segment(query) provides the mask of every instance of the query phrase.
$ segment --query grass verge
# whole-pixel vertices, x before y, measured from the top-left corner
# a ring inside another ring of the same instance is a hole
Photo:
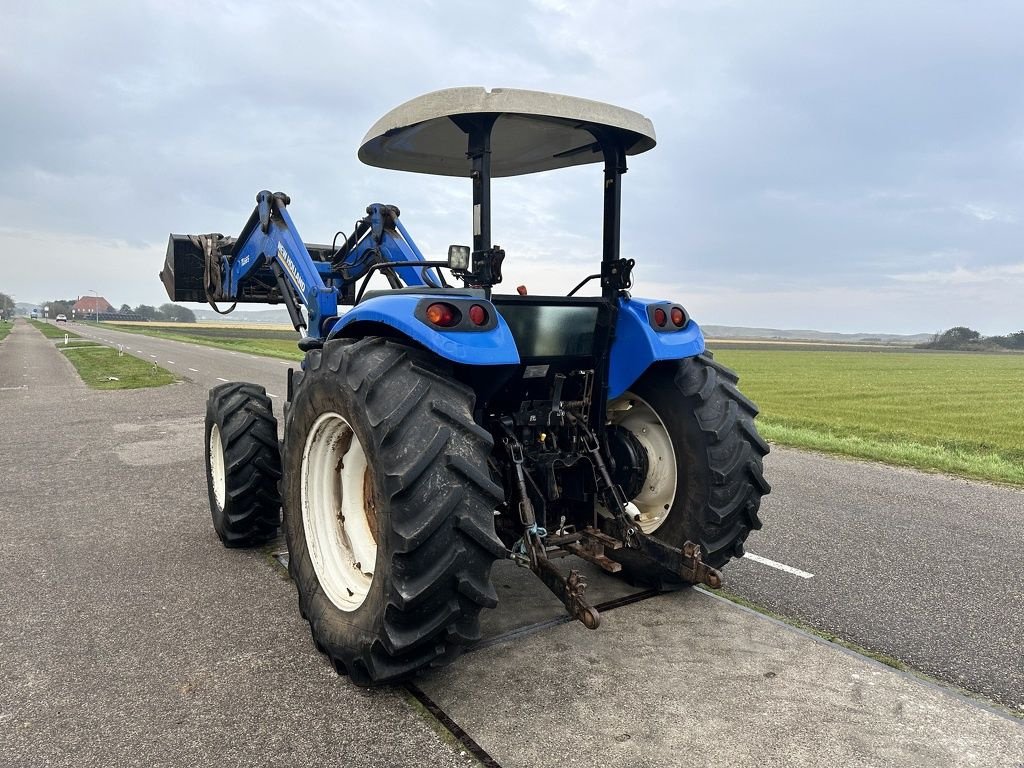
[[[84,382],[91,388],[101,390],[130,389],[161,386],[175,382],[179,379],[168,371],[154,364],[148,363],[126,354],[120,356],[118,351],[110,347],[99,345],[60,348],[73,365]]]
[[[927,445],[905,440],[884,440],[865,438],[855,435],[837,435],[827,430],[816,430],[776,424],[769,420],[758,420],[758,430],[766,439],[784,445],[851,457],[879,461],[889,464],[956,475],[979,480],[1024,486],[1024,464],[996,453],[979,452],[941,445]]]
[[[1024,355],[999,355],[963,353],[768,350],[716,349],[716,358],[739,372],[741,390],[761,406],[758,428],[767,438],[780,444],[1024,487],[1024,447],[1019,436],[1024,433]]]
[[[12,323],[8,322],[0,322],[0,342],[9,334],[12,329]]]
[[[65,334],[71,338],[79,338],[79,335],[70,331],[63,325],[58,325],[36,320],[29,320],[29,323],[38,330],[45,336],[52,339],[63,339]]]

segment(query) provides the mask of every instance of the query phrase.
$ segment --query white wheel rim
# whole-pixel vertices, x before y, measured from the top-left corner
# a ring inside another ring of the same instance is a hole
[[[676,455],[667,429],[655,410],[643,399],[628,391],[608,405],[608,415],[610,423],[630,431],[648,453],[648,471],[640,494],[627,504],[627,509],[632,513],[643,532],[649,534],[659,528],[667,518],[676,494],[677,478]]]
[[[210,467],[211,479],[215,502],[220,510],[224,509],[226,494],[226,479],[224,453],[220,430],[218,424],[212,424],[209,441]]]
[[[301,470],[301,510],[306,543],[310,558],[321,587],[333,604],[343,611],[354,611],[364,602],[372,584],[377,552],[377,546],[371,518],[375,518],[373,481],[361,443],[348,422],[340,414],[329,412],[321,415],[312,426],[304,447]]]

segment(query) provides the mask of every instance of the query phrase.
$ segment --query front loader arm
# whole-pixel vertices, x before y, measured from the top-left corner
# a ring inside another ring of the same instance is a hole
[[[296,300],[305,307],[309,317],[309,335],[319,336],[323,320],[337,315],[338,301],[338,289],[325,285],[323,277],[331,274],[330,262],[315,261],[297,232],[286,207],[290,199],[281,193],[262,191],[257,196],[257,206],[239,237],[233,255],[230,259],[224,283],[224,292],[227,298],[238,296],[242,285],[264,265],[270,266],[297,330],[306,325],[295,305]]]
[[[354,303],[355,283],[375,269],[381,269],[393,287],[412,286],[438,287],[444,283],[427,262],[399,220],[396,207],[376,203],[368,207],[353,233],[339,248],[303,243],[288,212],[289,196],[262,190],[257,196],[257,205],[237,239],[214,235],[171,235],[162,279],[172,301],[210,301],[242,302],[285,303],[295,329],[316,340],[325,338],[325,322],[338,315],[338,305]]]

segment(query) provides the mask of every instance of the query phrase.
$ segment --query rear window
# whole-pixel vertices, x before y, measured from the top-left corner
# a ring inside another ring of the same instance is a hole
[[[593,355],[594,339],[599,307],[574,305],[560,306],[502,303],[497,307],[508,324],[517,344],[521,357],[582,356]]]

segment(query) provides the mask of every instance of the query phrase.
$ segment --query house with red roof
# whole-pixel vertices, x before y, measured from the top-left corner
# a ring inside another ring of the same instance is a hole
[[[99,314],[114,313],[116,312],[115,308],[103,297],[89,295],[91,296],[81,296],[72,307],[72,311],[76,317],[80,317]]]

